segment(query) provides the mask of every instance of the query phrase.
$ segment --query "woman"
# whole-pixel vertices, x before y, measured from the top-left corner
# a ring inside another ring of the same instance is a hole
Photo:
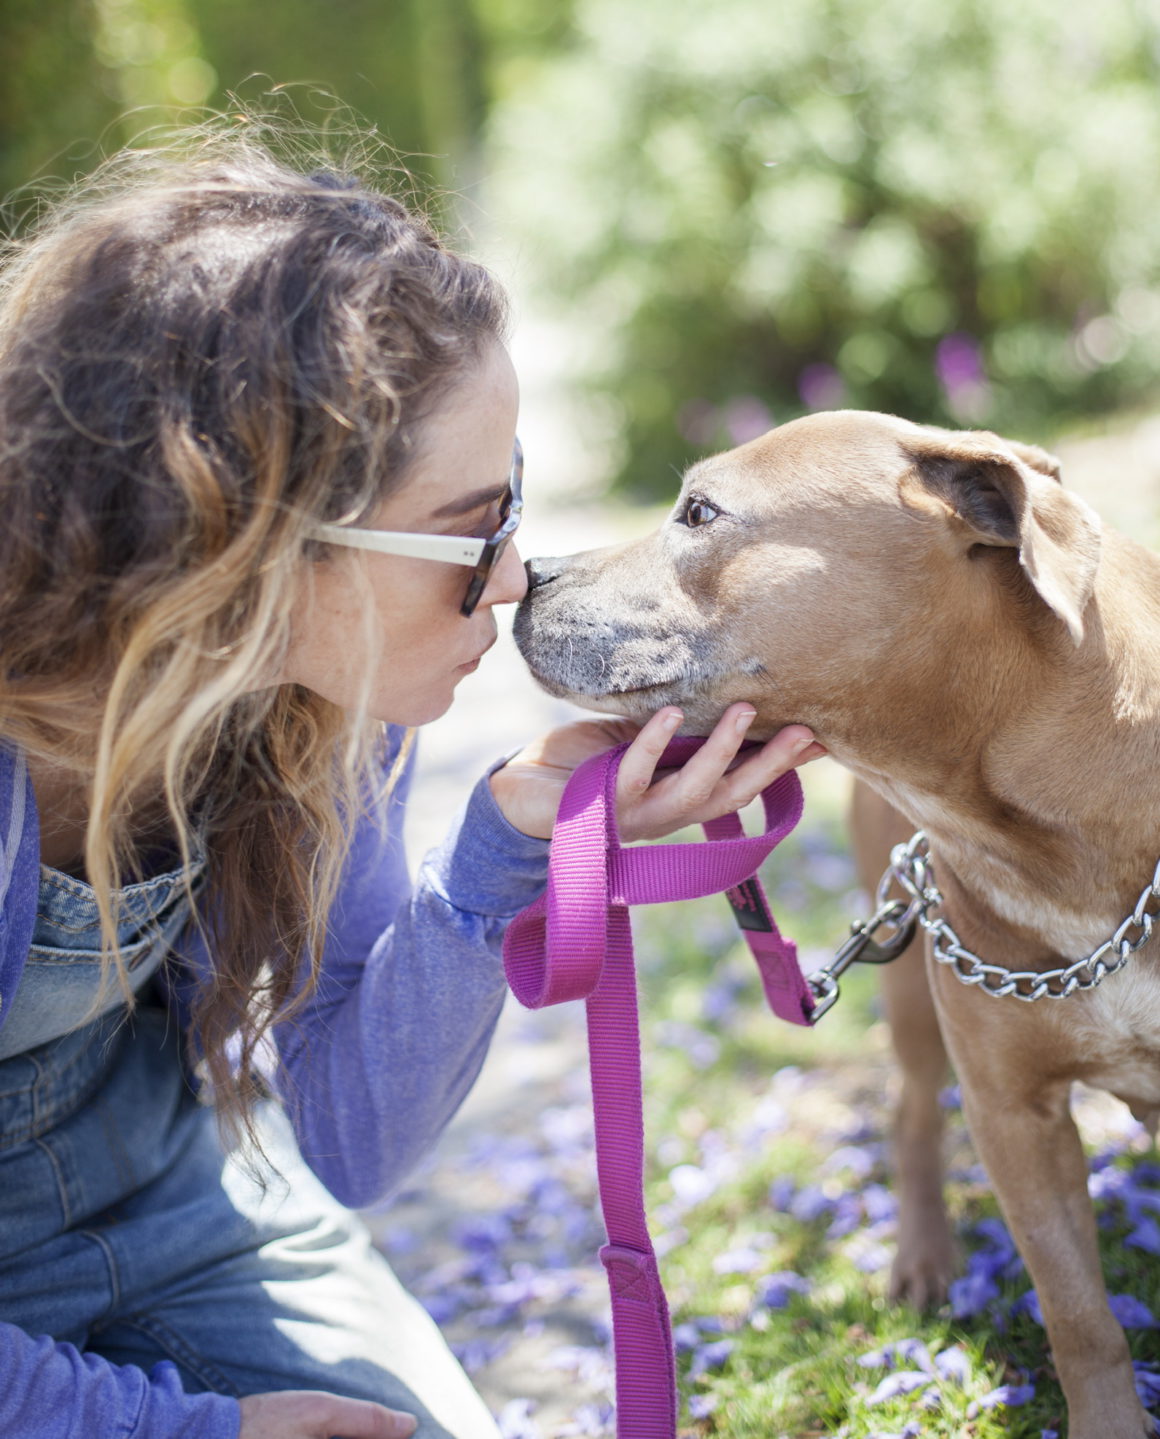
[[[488,273],[450,251],[397,201],[329,173],[298,174],[246,139],[226,138],[183,160],[161,153],[121,156],[91,190],[50,215],[7,265],[0,319],[0,842],[0,1431],[11,1439],[130,1435],[146,1439],[307,1439],[311,1436],[495,1436],[494,1424],[427,1317],[401,1288],[347,1207],[381,1201],[436,1138],[477,1075],[505,993],[498,948],[505,923],[540,892],[555,809],[570,771],[587,756],[635,733],[617,792],[621,830],[630,839],[660,835],[743,802],[810,751],[808,732],[795,726],[734,765],[752,707],[733,705],[696,759],[654,782],[656,760],[682,716],[669,707],[640,729],[593,721],[558,730],[491,770],[411,888],[398,839],[414,728],[437,718],[495,638],[494,605],[520,600],[527,581],[510,536],[519,516],[516,380],[504,347],[505,301]]]

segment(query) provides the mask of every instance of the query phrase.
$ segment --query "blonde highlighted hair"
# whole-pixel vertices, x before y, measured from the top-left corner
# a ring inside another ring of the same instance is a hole
[[[295,594],[322,549],[307,537],[312,524],[362,516],[406,475],[433,410],[507,324],[505,299],[487,270],[447,249],[420,214],[333,167],[309,173],[279,161],[245,123],[200,131],[188,141],[123,153],[12,245],[0,280],[0,739],[83,775],[90,791],[84,862],[100,906],[108,965],[119,968],[112,895],[142,871],[149,835],[174,835],[184,864],[204,850],[207,874],[196,905],[214,963],[195,993],[192,1031],[228,1132],[246,1128],[256,1093],[255,1052],[272,1024],[289,1018],[312,989],[354,815],[382,785],[375,758],[380,727],[297,686],[271,684],[288,647]]]

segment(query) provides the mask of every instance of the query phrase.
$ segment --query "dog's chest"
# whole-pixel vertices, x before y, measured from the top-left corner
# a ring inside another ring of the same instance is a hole
[[[1160,1104],[1160,954],[1151,955],[1145,950],[1089,994],[1062,1001],[1041,1000],[1066,1007],[1076,1003],[1074,1023],[1068,1026],[1085,1081],[1127,1100],[1152,1105]]]

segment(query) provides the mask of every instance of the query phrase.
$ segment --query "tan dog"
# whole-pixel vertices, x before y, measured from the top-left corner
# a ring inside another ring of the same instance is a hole
[[[1100,524],[1096,514],[1057,483],[1058,465],[1041,451],[982,433],[953,433],[864,412],[833,412],[796,421],[690,470],[670,519],[652,536],[623,546],[528,565],[533,586],[516,619],[517,643],[536,676],[552,692],[641,720],[665,702],[683,706],[689,731],[705,733],[730,701],[756,705],[755,737],[801,722],[868,786],[858,803],[863,868],[876,880],[890,841],[925,828],[948,920],[972,952],[1006,968],[1044,970],[1084,957],[1108,938],[1136,903],[1160,856],[1160,559]],[[1136,1397],[1126,1338],[1107,1306],[1081,1145],[1068,1106],[1074,1078],[1111,1090],[1144,1116],[1160,1106],[1160,937],[1097,989],[1062,999],[995,998],[959,983],[948,968],[927,962],[934,1007],[961,1083],[967,1122],[1038,1292],[1069,1409],[1071,1439],[1137,1439],[1153,1430]],[[888,977],[887,1001],[907,1079],[897,1133],[902,1196],[896,1288],[921,1302],[942,1292],[950,1267],[950,1239],[942,1206],[936,1093],[946,1063],[920,965],[909,956]]]

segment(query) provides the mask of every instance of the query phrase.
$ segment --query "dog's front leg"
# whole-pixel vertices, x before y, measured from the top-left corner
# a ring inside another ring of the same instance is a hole
[[[1069,1106],[1069,1081],[1060,1079],[1032,1087],[1023,1061],[1037,1034],[1028,1034],[1022,1047],[1012,1043],[1006,1016],[996,1025],[986,1009],[1002,1003],[962,990],[957,996],[939,997],[943,1028],[962,1085],[964,1116],[1015,1241],[1035,1284],[1060,1380],[1068,1402],[1070,1439],[1140,1439],[1155,1432],[1136,1395],[1131,1360],[1124,1333],[1110,1311],[1100,1264],[1094,1215],[1087,1193],[1087,1165]],[[938,979],[954,984],[944,972]]]

